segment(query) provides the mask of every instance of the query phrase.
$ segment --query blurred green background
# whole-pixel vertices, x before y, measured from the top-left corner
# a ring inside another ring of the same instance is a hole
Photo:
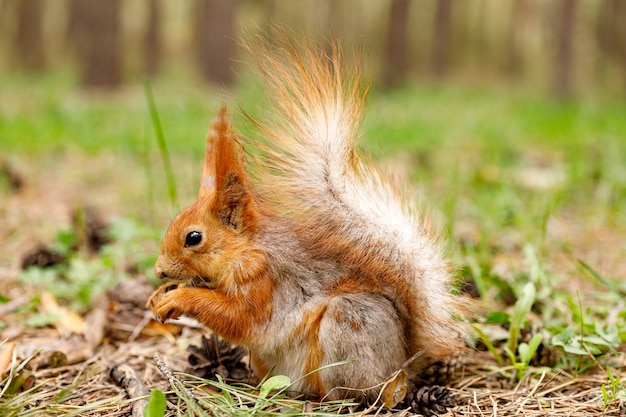
[[[249,75],[249,56],[238,39],[267,31],[272,22],[325,44],[333,37],[341,41],[349,61],[355,50],[362,54],[368,76],[375,80],[363,129],[363,147],[398,175],[414,181],[436,222],[452,237],[452,250],[461,256],[469,249],[482,262],[492,264],[498,252],[519,253],[528,241],[542,248],[549,242],[551,250],[568,258],[584,257],[604,273],[622,275],[618,260],[625,252],[626,213],[626,3],[622,0],[369,0],[257,0],[104,0],[0,0],[0,160],[3,182],[0,211],[4,221],[0,227],[7,249],[20,248],[29,236],[40,239],[68,220],[63,207],[79,204],[96,205],[108,213],[138,218],[161,230],[175,212],[194,197],[205,131],[221,101],[254,113],[259,110],[262,94],[258,82]],[[166,183],[166,169],[156,141],[143,86],[146,81],[152,88],[178,187],[178,200],[170,204]],[[19,192],[13,193],[12,177],[18,177],[23,183]],[[236,115],[244,134],[251,129]]]

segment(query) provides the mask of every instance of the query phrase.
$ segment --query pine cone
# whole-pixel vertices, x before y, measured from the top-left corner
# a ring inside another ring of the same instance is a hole
[[[22,269],[26,269],[33,266],[41,268],[47,268],[66,261],[67,257],[64,255],[53,251],[43,246],[39,246],[28,253],[22,258]]]
[[[109,235],[109,225],[97,210],[88,206],[83,207],[77,207],[72,213],[72,228],[77,240],[77,246],[84,247],[92,254],[98,253],[104,245],[110,244],[112,240]],[[74,250],[79,249],[75,246]]]
[[[423,386],[416,391],[408,395],[406,400],[405,400],[412,410],[427,417],[435,416],[446,412],[448,407],[449,408],[456,406],[455,398],[452,392],[445,387],[434,385],[429,386]]]
[[[213,333],[209,338],[202,336],[201,346],[189,346],[188,349],[189,354],[188,361],[191,366],[191,372],[203,378],[212,380],[216,380],[216,374],[221,376],[224,380],[250,382],[251,371],[247,363],[241,360],[248,354],[244,348],[237,346],[233,346]]]
[[[428,363],[422,368],[415,382],[420,385],[447,384],[458,374],[463,365],[463,357],[459,356],[454,356],[445,359]]]

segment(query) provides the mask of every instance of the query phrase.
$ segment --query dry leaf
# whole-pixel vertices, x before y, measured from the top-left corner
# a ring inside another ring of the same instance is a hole
[[[7,343],[0,353],[0,375],[1,375],[10,368],[14,351],[16,346],[16,342]]]
[[[42,292],[40,299],[40,304],[39,308],[41,312],[55,315],[59,317],[54,323],[55,328],[63,335],[67,335],[71,333],[75,333],[84,334],[85,330],[85,323],[82,317],[76,313],[64,307],[59,306],[54,296],[48,292]]]
[[[404,369],[400,369],[385,385],[382,392],[382,398],[383,402],[388,409],[392,409],[405,398],[407,391],[407,387],[408,373]]]
[[[175,336],[181,333],[181,327],[177,325],[169,323],[165,323],[165,324],[157,322],[155,320],[151,320],[145,327],[141,333],[148,336],[162,336],[166,337],[169,341],[175,341]]]

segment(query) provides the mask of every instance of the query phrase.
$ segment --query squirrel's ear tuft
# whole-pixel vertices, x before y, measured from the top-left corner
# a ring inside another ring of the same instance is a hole
[[[231,171],[238,173],[242,178],[245,177],[243,158],[243,150],[233,130],[231,121],[227,114],[227,110],[226,105],[222,105],[209,129],[206,141],[205,159],[203,163],[199,197],[211,196],[215,198],[220,189],[224,187],[224,182]]]
[[[253,223],[253,211],[250,205],[251,195],[249,191],[249,183],[245,168],[243,147],[235,134],[230,120],[227,115],[226,106],[222,106],[212,124],[207,137],[205,157],[199,194],[200,199],[206,197],[210,199],[209,207],[216,211],[222,224],[237,230],[251,227]]]

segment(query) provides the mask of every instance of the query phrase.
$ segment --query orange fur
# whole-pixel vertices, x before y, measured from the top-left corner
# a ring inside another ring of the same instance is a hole
[[[307,377],[307,381],[313,392],[321,396],[327,394],[327,389],[322,383],[319,372],[313,372],[320,368],[324,355],[319,343],[320,331],[320,323],[326,311],[326,305],[322,305],[317,311],[306,311],[300,325],[293,333],[300,334],[304,341],[308,350],[304,367],[304,374],[312,373]]]
[[[264,288],[257,284],[254,297],[248,297],[242,294],[228,294],[203,288],[180,288],[168,291],[168,285],[163,286],[151,296],[148,305],[161,321],[177,318],[182,315],[188,315],[194,317],[223,337],[235,343],[248,343],[254,338],[258,336],[257,327],[271,315],[271,291],[268,285]]]
[[[262,379],[269,375],[271,370],[267,367],[264,361],[255,354],[250,354],[250,364],[255,373],[259,379]]]

